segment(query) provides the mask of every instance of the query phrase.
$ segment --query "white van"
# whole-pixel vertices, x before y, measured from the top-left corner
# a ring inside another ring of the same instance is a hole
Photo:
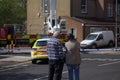
[[[97,32],[91,33],[86,37],[87,38],[80,43],[81,48],[95,48],[105,46],[113,47],[114,45],[114,35],[112,31],[101,31]]]

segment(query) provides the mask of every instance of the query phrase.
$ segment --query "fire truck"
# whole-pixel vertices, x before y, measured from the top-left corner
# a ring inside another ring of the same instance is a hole
[[[18,33],[16,28],[15,30],[16,26],[10,26],[12,25],[8,26],[10,25],[6,25],[2,27],[0,27],[0,47],[7,47],[8,45],[12,45],[16,47],[22,46],[26,47],[24,46],[28,47],[26,46],[31,46],[33,42],[37,39],[42,38],[44,36],[46,35],[34,34],[22,34],[23,32],[21,31],[24,31],[19,29]]]
[[[8,35],[7,36],[8,32],[7,33],[8,29],[5,27],[0,27],[0,47],[5,47],[7,43],[7,37]]]
[[[47,35],[41,34],[11,34],[13,33],[9,34],[8,35],[9,32],[8,27],[0,27],[0,47],[14,46],[15,47],[32,47],[33,43],[38,39],[45,38],[48,36],[52,36],[53,33],[48,33]],[[60,39],[63,43],[66,39],[66,33],[63,33],[62,31],[60,38]]]

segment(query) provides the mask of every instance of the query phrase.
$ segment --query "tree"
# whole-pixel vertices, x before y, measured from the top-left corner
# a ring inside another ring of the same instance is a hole
[[[0,0],[0,25],[7,24],[5,23],[12,24],[18,24],[23,23],[26,19],[26,0]]]

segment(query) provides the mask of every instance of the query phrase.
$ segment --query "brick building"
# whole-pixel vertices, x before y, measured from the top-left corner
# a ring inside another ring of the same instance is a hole
[[[91,32],[103,30],[113,30],[114,34],[116,31],[116,19],[117,21],[117,34],[120,35],[120,27],[119,23],[120,19],[120,0],[118,0],[117,8],[117,19],[116,16],[116,0],[57,0],[57,16],[61,16],[62,18],[66,19],[66,25],[67,31],[73,33],[78,40],[80,41],[82,40]],[[43,34],[44,32],[44,24],[45,19],[48,15],[49,9],[49,4],[45,3],[50,0],[27,0],[27,33],[30,34]]]

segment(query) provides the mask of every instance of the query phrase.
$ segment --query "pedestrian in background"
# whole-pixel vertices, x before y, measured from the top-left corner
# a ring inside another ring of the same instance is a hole
[[[59,40],[58,38],[60,37],[60,32],[58,31],[53,34],[53,37],[50,38],[50,40],[48,40],[47,44],[47,48],[49,63],[49,67],[48,80],[53,80],[54,76],[55,73],[55,80],[61,80],[63,67],[64,65],[64,59],[65,53],[63,52],[63,48],[62,44]]]
[[[75,39],[73,34],[68,34],[67,37],[67,42],[65,44],[66,49],[67,47],[66,59],[66,63],[68,71],[68,74],[69,80],[74,80],[73,77],[74,75],[75,79],[76,80],[81,80],[79,78],[80,72],[79,68],[80,68],[81,59],[80,52],[80,43]]]

